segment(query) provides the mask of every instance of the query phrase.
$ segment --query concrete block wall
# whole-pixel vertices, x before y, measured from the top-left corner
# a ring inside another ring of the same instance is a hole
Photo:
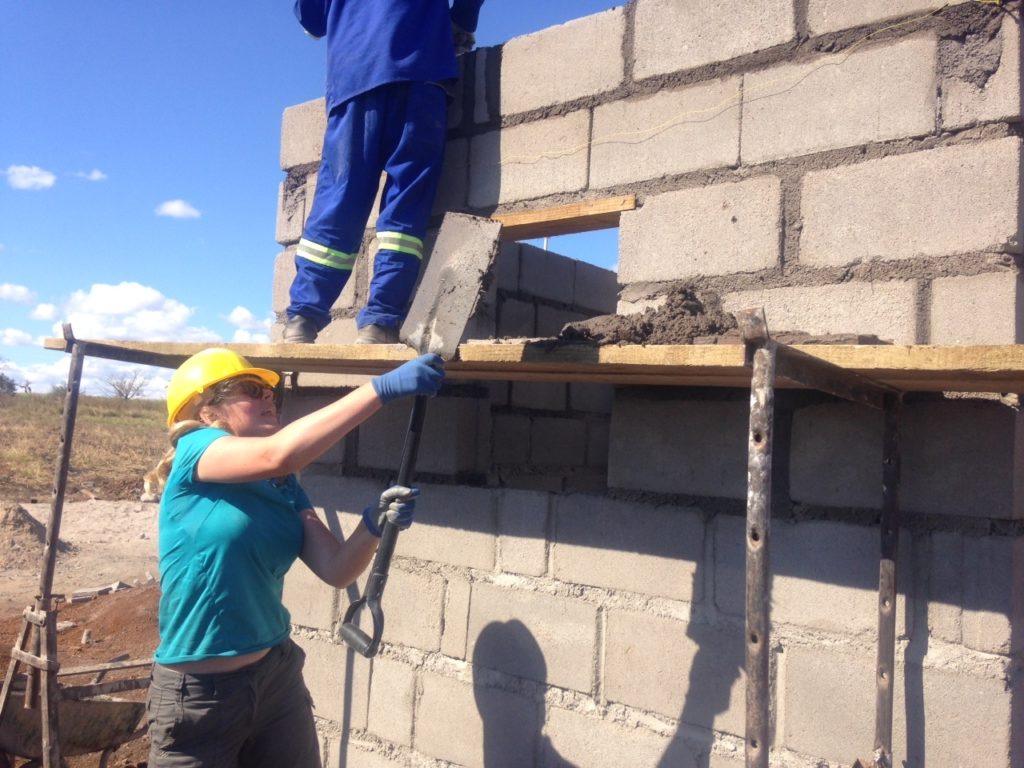
[[[437,208],[486,215],[629,193],[638,207],[621,215],[617,276],[522,244],[504,243],[488,298],[471,324],[471,338],[552,336],[568,319],[654,307],[680,282],[720,293],[727,309],[765,306],[770,330],[872,334],[899,344],[1004,344],[1024,342],[1020,209],[1020,5],[928,0],[766,0],[758,4],[632,0],[622,6],[465,56],[460,99],[450,115],[445,174]],[[749,392],[678,388],[629,388],[549,382],[483,382],[451,386],[431,403],[421,454],[422,494],[416,525],[401,536],[386,595],[384,646],[372,662],[347,651],[338,634],[339,619],[362,586],[333,591],[297,565],[289,575],[285,598],[302,645],[327,766],[670,766],[736,768],[744,764],[744,510]],[[914,395],[904,408],[894,734],[896,761],[909,767],[1024,765],[1022,665],[1024,642],[1024,419],[1011,398]],[[873,738],[882,424],[878,414],[816,395],[788,393],[777,401],[771,619],[771,764],[799,768],[846,766],[870,753]],[[344,533],[396,469],[408,411],[392,406],[302,478],[329,526]],[[274,269],[274,310],[283,313],[292,253],[313,187],[323,124],[321,101],[287,109],[283,125],[278,240],[285,248]],[[373,238],[368,230],[363,255],[323,340],[351,341],[351,319],[365,295]],[[301,381],[289,407],[297,415],[359,381],[328,377]]]

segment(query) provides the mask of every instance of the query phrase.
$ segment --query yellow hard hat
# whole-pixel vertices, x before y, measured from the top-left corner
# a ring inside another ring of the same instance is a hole
[[[168,412],[168,426],[172,426],[189,403],[209,388],[227,379],[242,375],[248,375],[256,377],[271,387],[276,387],[280,378],[277,373],[266,369],[252,367],[244,357],[229,349],[212,347],[198,352],[182,363],[172,376],[168,386],[167,404]]]

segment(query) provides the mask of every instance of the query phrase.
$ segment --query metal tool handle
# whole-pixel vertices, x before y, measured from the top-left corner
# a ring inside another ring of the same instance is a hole
[[[340,632],[346,644],[365,657],[370,658],[377,653],[383,632],[384,616],[380,603],[387,580],[389,568],[396,544],[399,528],[386,519],[382,527],[381,542],[375,555],[364,596],[353,602],[346,611]],[[415,398],[405,441],[397,482],[399,486],[409,487],[412,481],[426,409],[427,396],[419,395]],[[363,606],[367,607],[373,620],[373,633],[372,637],[362,630],[355,621],[356,615]]]

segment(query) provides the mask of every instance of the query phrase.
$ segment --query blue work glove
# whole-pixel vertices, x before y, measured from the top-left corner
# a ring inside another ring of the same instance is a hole
[[[371,534],[379,538],[386,521],[391,523],[401,530],[407,529],[412,523],[415,509],[415,498],[419,493],[419,489],[395,485],[383,492],[376,507],[367,507],[362,514],[364,524]]]
[[[444,375],[442,358],[436,354],[428,353],[407,362],[395,369],[372,379],[372,386],[383,404],[398,398],[413,395],[435,395],[440,388]]]

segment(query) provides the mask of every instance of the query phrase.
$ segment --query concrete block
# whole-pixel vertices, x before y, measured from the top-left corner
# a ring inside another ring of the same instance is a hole
[[[611,422],[610,443],[608,463],[608,483],[610,487],[638,489],[656,492],[737,498],[746,498],[748,402],[673,400],[622,388],[618,392]],[[701,435],[701,440],[694,440],[693,435]]]
[[[589,315],[576,311],[552,307],[541,304],[537,306],[537,335],[541,337],[558,337],[565,326],[570,323],[588,319]]]
[[[336,401],[344,394],[343,392],[321,393],[313,393],[301,387],[287,391],[282,404],[281,413],[281,423],[288,424]],[[325,453],[318,458],[318,463],[327,464],[340,464],[344,461],[345,453],[345,441],[343,439],[329,447]]]
[[[935,531],[928,536],[927,547],[919,555],[927,559],[923,566],[928,585],[927,602],[927,637],[958,645],[963,641],[963,618],[962,613],[964,586],[963,574],[964,568],[964,549],[963,534]]]
[[[590,420],[588,423],[587,442],[587,453],[586,462],[589,467],[607,468],[610,443],[610,425],[608,421],[602,421]],[[607,486],[607,476],[604,482]]]
[[[746,75],[743,88],[742,160],[743,164],[755,164],[775,159],[800,156],[820,151],[933,133],[936,122],[936,39],[929,35],[860,51],[818,58],[802,64],[786,64]]]
[[[471,685],[432,673],[424,673],[422,677],[422,693],[417,710],[414,744],[416,750],[429,756],[471,768],[521,768],[525,760],[530,761],[535,753],[540,725],[539,705],[525,697],[497,689]]]
[[[525,243],[520,245],[519,291],[529,296],[551,301],[571,306],[574,296],[575,260]]]
[[[426,411],[417,461],[417,471],[425,473],[451,474],[482,472],[484,453],[489,447],[481,443],[480,432],[490,418],[489,405],[485,399],[472,397],[442,397],[432,398]],[[380,411],[373,420],[359,430],[358,462],[360,466],[384,469],[397,469],[405,436],[407,432],[412,404],[408,402],[397,402]]]
[[[369,676],[370,662],[342,645],[294,635],[294,640],[302,649],[305,654],[303,677],[313,701],[315,716],[340,724],[344,722],[352,729],[366,729],[369,694]]]
[[[530,450],[530,464],[534,466],[585,466],[587,444],[586,423],[580,419],[568,418],[552,418],[537,416],[532,419]]]
[[[1006,655],[1019,653],[1024,646],[1020,630],[1024,614],[1024,537],[987,537],[982,538],[964,537],[963,600],[963,642],[965,646],[982,652]]]
[[[300,483],[314,505],[320,511],[329,529],[336,534],[347,536],[353,531],[361,518],[362,510],[370,504],[375,504],[384,488],[381,483],[360,478],[342,477],[332,473],[322,474],[307,470],[300,475]]]
[[[929,343],[947,345],[965,345],[1012,344],[1024,342],[1024,278],[1015,272],[1003,271],[966,277],[939,278],[931,282],[931,302]]]
[[[441,652],[447,656],[459,659],[465,659],[466,655],[469,607],[471,594],[470,583],[466,580],[455,577],[448,577],[446,585],[443,630],[441,645]]]
[[[397,553],[403,556],[486,571],[494,571],[497,528],[495,491],[464,486],[445,486],[420,484],[421,495],[417,503],[417,523],[399,538]]]
[[[496,464],[526,464],[529,460],[529,448],[530,418],[526,416],[519,416],[511,414],[494,414],[494,431],[492,435],[492,462]]]
[[[642,209],[622,213],[619,277],[623,283],[677,280],[703,275],[753,272],[777,267],[781,254],[781,186],[778,177],[764,176],[746,181],[673,192],[648,198]]]
[[[292,624],[316,629],[329,630],[338,618],[338,592],[311,572],[304,563],[296,562],[288,572],[285,579],[282,599],[290,614]]]
[[[611,414],[615,396],[615,385],[607,384],[582,383],[569,383],[569,402],[568,406],[571,411],[604,414]]]
[[[469,157],[469,144],[467,139],[457,139],[446,143],[444,163],[438,189],[433,208],[433,215],[440,215],[448,211],[464,211],[467,203],[469,171],[468,167]]]
[[[744,636],[741,628],[717,629],[706,625],[614,609],[608,612],[605,658],[605,694],[609,700],[653,711],[680,720],[684,725],[736,734],[744,734],[745,705]]]
[[[764,307],[770,332],[799,331],[817,335],[843,333],[876,335],[881,339],[897,344],[917,344],[918,285],[912,281],[857,282],[807,287],[790,287],[729,293],[722,296],[724,310],[731,312],[753,307]]]
[[[416,683],[416,672],[406,664],[386,658],[377,657],[373,661],[372,676],[370,684],[368,712],[368,730],[387,741],[405,746],[411,746]]]
[[[1024,463],[1018,438],[1024,428],[1024,415],[996,401],[957,401],[912,403],[905,406],[902,421],[902,474],[900,494],[902,508],[906,511],[1007,519],[1024,517],[1024,505],[1017,488]]]
[[[301,165],[312,164],[319,164],[322,152],[324,134],[326,127],[326,111],[324,98],[320,98],[286,108],[282,114],[280,160],[280,168],[286,171]]]
[[[392,644],[411,647],[426,651],[436,651],[440,649],[443,621],[445,583],[442,577],[436,574],[408,571],[393,566],[389,572],[387,587],[382,603],[387,621],[383,641]],[[415,535],[414,529],[402,533],[397,551],[401,552],[401,544],[404,539]]]
[[[487,76],[490,63],[489,50],[477,50],[471,53],[474,57],[473,102],[473,123],[479,125],[489,122],[491,117],[488,101]]]
[[[544,731],[545,741],[540,765],[549,766],[586,766],[590,768],[622,768],[626,766],[652,766],[666,764],[661,762],[669,743],[668,738],[640,728],[628,727],[582,714],[553,707],[548,710]],[[695,768],[697,764],[695,759],[692,764]]]
[[[790,459],[790,494],[793,500],[802,503],[846,507],[881,508],[882,482],[883,415],[874,409],[845,403],[829,403],[800,408],[794,413]]]
[[[544,493],[507,489],[503,489],[498,497],[499,569],[503,572],[542,577],[547,571],[547,533],[550,495]]]
[[[608,588],[699,603],[704,597],[696,573],[703,562],[704,526],[701,514],[695,509],[615,501],[597,496],[567,495],[557,497],[555,509],[555,530],[551,553],[553,575],[560,581]]]
[[[285,181],[279,185],[277,215],[275,230],[275,241],[285,246],[297,243],[301,236],[306,214],[306,201],[304,193],[304,185],[300,185],[296,188],[290,189]]]
[[[467,653],[475,667],[482,667],[554,686],[590,693],[594,688],[595,655],[597,651],[597,606],[580,601],[536,592],[508,589],[482,582],[472,584]]]
[[[624,79],[623,39],[625,30],[625,12],[622,6],[527,35],[513,38],[502,45],[502,62],[500,82],[500,114],[506,116],[593,96],[616,88]],[[587,66],[578,66],[583,61],[587,62]]]
[[[1003,678],[974,677],[969,674],[918,666],[905,668],[899,663],[894,686],[893,750],[901,764],[914,768],[935,764],[987,768],[1009,768],[1012,741],[1020,738],[1011,732],[1012,697],[1019,694],[1019,679],[1007,684]],[[786,677],[780,683],[780,697],[784,697],[785,717],[783,740],[786,748],[843,763],[850,759],[851,749],[865,745],[860,751],[866,756],[873,741],[874,718],[863,714],[874,712],[874,655],[853,656],[828,649],[793,647],[787,651]],[[976,734],[984,734],[984,744],[981,748]]]
[[[949,3],[942,0],[862,0],[856,3],[850,3],[845,0],[809,0],[808,9],[808,24],[812,35],[816,35],[871,24],[914,14],[924,14],[947,5],[954,5],[968,0],[953,0]]]
[[[880,534],[878,528],[809,520],[797,524],[772,521],[772,605],[771,618],[773,625],[793,625],[840,634],[870,633],[877,631]],[[725,613],[739,617],[744,615],[745,587],[745,524],[741,518],[720,517],[715,520],[715,605]],[[912,543],[908,536],[902,536],[898,558],[897,635],[906,633],[905,593],[912,583]]]
[[[406,763],[389,760],[385,753],[363,751],[363,747],[371,746],[365,743],[361,743],[357,746],[351,744],[346,733],[343,743],[342,737],[329,733],[326,737],[327,745],[327,754],[324,764],[324,768],[398,768]]]
[[[276,314],[283,316],[290,302],[289,291],[296,271],[294,262],[295,254],[294,249],[290,248],[281,252],[275,257],[272,276],[272,311]]]
[[[513,407],[526,408],[534,410],[563,411],[567,408],[568,396],[568,385],[561,382],[512,382],[510,401]]]
[[[575,273],[572,304],[574,308],[589,315],[600,314],[614,314],[618,297],[618,276],[614,270],[602,268],[583,261],[574,260]]]
[[[581,110],[570,114],[507,128],[473,137],[470,143],[470,176],[469,203],[471,207],[480,208],[561,193],[565,194],[586,188],[587,182],[587,151],[590,134],[589,111]]]
[[[965,144],[868,161],[855,165],[810,172],[804,178],[802,196],[803,228],[800,241],[800,262],[805,265],[842,265],[875,259],[895,260],[992,250],[1020,252],[1020,193],[1019,189],[1020,139],[1011,137],[973,144]]]
[[[792,3],[785,0],[764,0],[758,3],[755,13],[751,13],[751,7],[740,0],[724,0],[715,4],[688,3],[671,0],[635,0],[634,77],[640,78],[693,68],[750,54],[792,40],[796,32]]]
[[[739,111],[741,77],[723,79],[608,103],[595,108],[590,164],[590,188],[604,188],[705,169],[735,166],[739,161],[739,142],[740,130]]]
[[[942,83],[941,100],[941,125],[947,129],[965,127],[981,122],[999,120],[1019,121],[1021,116],[1021,42],[1017,22],[1005,18],[999,35],[985,44],[981,52],[975,47],[977,40],[970,40],[971,48],[962,40],[951,40],[946,43],[972,63],[985,54],[997,58],[998,68],[988,76],[983,84],[970,76],[976,74],[976,70],[959,72],[946,72]],[[964,71],[969,68],[965,62]]]
[[[498,309],[497,326],[497,337],[502,338],[533,338],[537,336],[537,329],[536,306],[531,302],[520,301],[516,299],[506,298],[500,305]]]
[[[527,464],[529,458],[531,426],[531,420],[529,416],[499,413],[493,416],[492,450],[491,460],[494,464],[505,465]]]
[[[499,244],[499,250],[492,267],[492,273],[497,290],[513,293],[519,291],[519,281],[522,247],[519,243],[506,241]]]

